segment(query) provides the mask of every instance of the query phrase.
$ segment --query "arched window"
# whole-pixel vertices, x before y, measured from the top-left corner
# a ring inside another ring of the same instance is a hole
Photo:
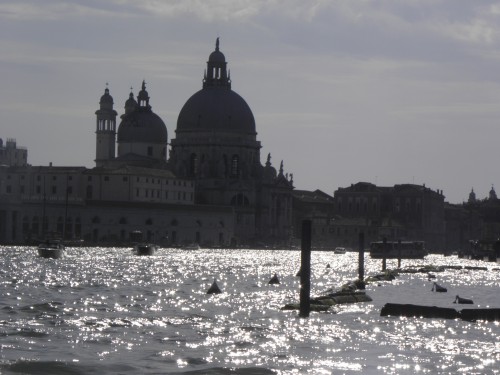
[[[38,216],[34,216],[32,222],[32,232],[36,234],[40,233],[39,232],[39,220]]]
[[[198,158],[196,154],[194,153],[192,153],[190,157],[190,175],[192,176],[196,176],[198,173]]]
[[[23,235],[25,235],[25,236],[29,233],[30,229],[29,217],[25,216],[24,215],[22,223],[22,227]]]
[[[58,217],[57,222],[57,232],[61,234],[63,233],[64,225],[63,217]]]
[[[76,238],[80,238],[81,236],[81,220],[78,216],[75,221],[75,234]]]
[[[237,155],[233,155],[231,161],[231,177],[238,177],[240,173],[239,156]]]

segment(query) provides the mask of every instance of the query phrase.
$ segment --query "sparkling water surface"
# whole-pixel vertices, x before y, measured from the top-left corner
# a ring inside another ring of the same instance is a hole
[[[436,274],[438,283],[448,288],[448,293],[431,292],[432,284],[424,273],[402,274],[393,281],[368,284],[366,291],[374,301],[333,306],[328,312],[311,312],[310,318],[300,318],[297,311],[280,311],[284,304],[298,302],[300,279],[296,274],[300,267],[300,251],[228,250],[197,250],[161,249],[153,256],[137,257],[127,248],[67,248],[65,256],[57,260],[40,258],[33,247],[1,247],[0,252],[0,374],[431,374],[500,374],[500,324],[496,322],[467,322],[459,320],[389,317],[380,317],[380,311],[385,302],[409,303],[460,309],[472,306],[452,304],[456,295],[472,299],[477,308],[500,308],[500,264],[431,255],[422,260],[403,260],[403,267],[414,265],[451,265],[487,267],[487,270],[448,269]],[[318,296],[358,277],[358,253],[336,254],[324,251],[312,251],[311,296]],[[365,258],[366,276],[380,272],[381,260],[372,260],[368,254]],[[215,278],[223,293],[215,295],[205,294]],[[268,281],[276,273],[281,281],[280,285],[268,285]],[[397,260],[390,260],[387,267],[396,268]]]

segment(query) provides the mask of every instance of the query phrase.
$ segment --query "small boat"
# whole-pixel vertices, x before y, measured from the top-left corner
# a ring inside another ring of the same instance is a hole
[[[64,252],[65,248],[64,244],[58,240],[46,240],[38,245],[38,253],[40,257],[47,258],[57,259],[61,258]]]
[[[198,243],[191,243],[193,244],[186,245],[181,248],[184,250],[200,250],[200,247]]]
[[[334,254],[344,254],[346,253],[346,249],[343,247],[336,247],[334,250]]]
[[[154,244],[142,243],[137,243],[139,244],[135,244],[133,248],[133,252],[137,255],[142,256],[147,256],[154,255],[154,254],[158,248],[158,246]]]

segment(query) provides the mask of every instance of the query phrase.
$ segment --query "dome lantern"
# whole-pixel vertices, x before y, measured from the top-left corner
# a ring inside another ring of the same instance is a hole
[[[219,37],[216,40],[216,47],[215,51],[210,54],[209,59],[207,63],[207,69],[204,76],[203,84],[203,88],[210,87],[224,87],[230,89],[231,87],[231,81],[227,73],[225,57],[223,53],[219,49]]]

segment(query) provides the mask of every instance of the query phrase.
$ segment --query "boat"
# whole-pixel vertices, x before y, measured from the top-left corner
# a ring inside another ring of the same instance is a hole
[[[141,256],[147,256],[154,255],[159,246],[155,244],[147,242],[144,242],[143,237],[143,233],[139,230],[135,230],[130,233],[130,238],[133,242],[133,246],[132,250],[134,254]]]
[[[422,241],[377,241],[370,244],[370,256],[374,259],[423,259],[427,255],[427,251],[425,249],[425,243]]]
[[[346,253],[346,249],[343,247],[336,247],[334,250],[334,254],[344,254]]]
[[[62,257],[65,249],[64,245],[61,241],[57,240],[49,240],[49,239],[42,242],[38,245],[38,253],[40,257],[47,258],[58,259]]]
[[[154,255],[156,251],[158,248],[158,246],[154,244],[144,243],[136,243],[138,244],[134,244],[133,251],[136,255],[143,256],[147,256]]]
[[[198,243],[191,243],[193,244],[189,244],[182,247],[182,250],[200,250],[200,247]]]

